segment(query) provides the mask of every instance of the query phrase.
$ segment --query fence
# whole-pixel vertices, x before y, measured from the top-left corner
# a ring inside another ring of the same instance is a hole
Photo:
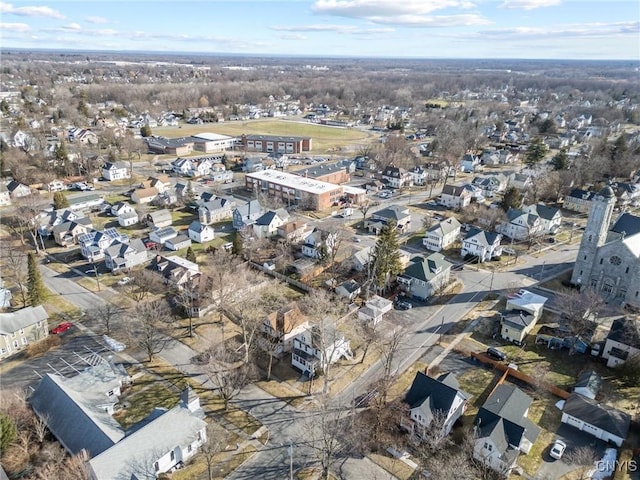
[[[314,289],[305,283],[302,282],[289,277],[273,270],[271,270],[261,265],[254,262],[249,262],[250,265],[255,268],[260,270],[265,273],[275,278],[283,281],[295,287],[308,293]]]
[[[492,366],[496,369],[504,373],[496,386],[500,384],[509,376],[511,376],[536,388],[542,388],[560,398],[565,400],[569,397],[570,393],[546,381],[536,379],[518,370],[513,369],[501,362],[492,359],[480,352],[471,352],[471,356],[481,362]]]

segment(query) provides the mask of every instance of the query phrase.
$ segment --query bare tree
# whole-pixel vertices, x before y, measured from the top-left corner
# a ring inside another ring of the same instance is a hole
[[[573,465],[579,466],[579,468],[572,471],[576,480],[586,480],[591,477],[588,472],[593,468],[594,464],[599,458],[594,448],[589,446],[580,446],[567,452],[564,460]]]
[[[1,251],[2,258],[5,263],[6,268],[4,274],[15,283],[20,295],[20,300],[23,308],[27,305],[28,298],[27,295],[27,284],[28,277],[26,267],[26,255],[22,249],[3,244]]]
[[[595,332],[595,329],[605,316],[614,313],[612,307],[606,304],[605,300],[598,292],[588,289],[581,291],[565,289],[561,294],[562,312],[563,311],[561,318],[563,325],[572,335],[573,340],[570,347],[570,354],[575,353],[576,340],[580,337],[589,336]]]
[[[363,215],[362,226],[364,229],[366,222],[366,218],[367,214],[374,204],[370,199],[365,199],[363,202],[358,205],[358,209],[362,214]]]
[[[378,325],[374,324],[373,321],[360,321],[356,323],[356,330],[363,344],[363,352],[359,363],[364,363],[367,354],[371,345],[376,343],[379,339],[380,334],[377,328]]]
[[[405,333],[406,333],[402,327],[396,327],[388,336],[384,337],[380,336],[376,345],[381,355],[383,364],[383,375],[379,386],[380,396],[383,402],[386,402],[388,391],[393,379],[394,373],[392,370],[393,366],[393,362],[402,344]]]
[[[346,423],[347,411],[339,407],[335,407],[330,405],[325,397],[321,399],[320,406],[315,410],[313,415],[308,420],[305,430],[310,439],[309,444],[313,451],[313,456],[320,465],[321,473],[321,478],[324,480],[329,480],[330,470],[336,462],[342,446],[341,440],[344,435],[346,427]]]
[[[133,280],[126,285],[124,289],[125,294],[135,301],[137,305],[146,300],[152,291],[159,289],[161,286],[161,281],[158,275],[146,269],[138,271],[133,277]]]
[[[239,394],[241,390],[253,380],[255,376],[255,367],[251,364],[244,363],[238,357],[237,350],[233,348],[228,348],[220,344],[210,350],[211,356],[209,364],[205,366],[204,372],[213,385],[223,400],[226,412],[228,411],[230,402]]]
[[[210,293],[206,287],[201,275],[199,275],[186,282],[182,287],[174,290],[174,299],[178,305],[182,307],[189,320],[188,334],[190,338],[193,336],[193,318],[195,313],[209,298]]]
[[[206,272],[211,290],[211,295],[212,299],[217,306],[219,317],[219,322],[223,323],[223,311],[235,294],[242,289],[244,283],[245,273],[244,267],[241,263],[240,259],[228,252],[222,249],[217,249],[207,258]]]
[[[171,318],[168,306],[162,301],[158,300],[139,304],[135,307],[133,318],[127,322],[129,338],[132,343],[143,349],[150,363],[155,355],[159,353],[173,340],[169,335],[170,331],[170,323]]]
[[[225,451],[229,445],[230,437],[229,432],[221,426],[212,422],[207,425],[207,439],[200,447],[200,452],[207,466],[208,480],[214,480],[214,467],[217,463],[217,460],[220,453]]]
[[[229,315],[241,329],[243,356],[243,360],[246,365],[250,362],[250,352],[252,351],[261,328],[263,319],[266,313],[261,307],[260,302],[253,302],[243,298],[236,302],[232,307],[226,311]]]
[[[110,336],[115,322],[121,319],[126,310],[124,307],[108,302],[97,307],[90,311],[90,315],[94,318],[104,327],[106,335]]]

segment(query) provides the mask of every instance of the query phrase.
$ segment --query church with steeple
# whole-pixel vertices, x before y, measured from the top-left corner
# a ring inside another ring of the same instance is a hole
[[[582,239],[572,275],[571,282],[582,290],[588,288],[598,292],[608,301],[636,307],[640,307],[640,217],[627,213],[621,214],[611,225],[616,197],[611,187],[607,186],[594,196],[586,227]]]

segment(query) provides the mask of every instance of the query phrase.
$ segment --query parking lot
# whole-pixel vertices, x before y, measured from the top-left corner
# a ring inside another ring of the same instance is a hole
[[[35,388],[41,377],[49,373],[59,374],[65,376],[73,376],[90,366],[100,361],[98,356],[112,353],[103,342],[102,338],[82,331],[76,325],[60,335],[63,344],[39,356],[21,361],[15,367],[2,372],[2,390],[7,390],[15,388],[24,389]]]

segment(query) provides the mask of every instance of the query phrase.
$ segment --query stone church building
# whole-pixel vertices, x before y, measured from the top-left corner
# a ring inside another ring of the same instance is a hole
[[[594,196],[586,227],[582,238],[571,281],[575,285],[579,285],[581,289],[588,288],[598,291],[610,302],[640,307],[640,217],[626,213],[621,214],[611,226],[616,197],[611,187],[607,186]]]

